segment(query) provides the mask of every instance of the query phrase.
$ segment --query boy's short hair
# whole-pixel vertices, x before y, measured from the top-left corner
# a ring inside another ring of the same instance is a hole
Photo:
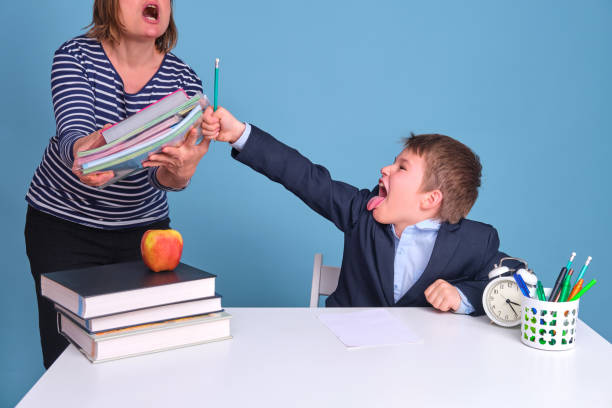
[[[462,218],[466,217],[478,197],[478,188],[481,184],[481,175],[482,167],[478,156],[468,147],[462,143],[448,136],[439,134],[426,134],[416,135],[412,133],[410,138],[404,138],[404,148],[424,158],[426,166],[420,191],[431,191],[439,188],[443,196],[439,216],[442,221],[447,221],[452,224],[459,222]]]
[[[100,42],[106,40],[116,44],[119,40],[123,27],[119,18],[120,4],[120,0],[95,0],[93,7],[93,15],[92,22],[86,28],[90,28],[86,34],[90,38],[94,38]],[[161,53],[165,54],[175,47],[178,37],[177,29],[173,19],[173,1],[171,0],[171,13],[168,27],[165,33],[156,39],[155,44],[157,50]]]

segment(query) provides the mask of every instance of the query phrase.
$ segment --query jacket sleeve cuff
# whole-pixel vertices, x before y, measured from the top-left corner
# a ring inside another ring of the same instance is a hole
[[[248,140],[251,132],[251,126],[250,124],[245,122],[245,129],[239,139],[235,142],[231,144],[232,148],[236,149],[237,151],[241,151]]]
[[[473,313],[475,309],[474,308],[471,304],[470,302],[463,292],[458,288],[457,289],[460,295],[461,299],[460,305],[458,309],[454,311],[454,313],[461,314],[469,314]]]

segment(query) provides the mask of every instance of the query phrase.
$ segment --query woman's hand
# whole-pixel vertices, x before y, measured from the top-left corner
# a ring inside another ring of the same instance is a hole
[[[210,139],[204,139],[198,144],[196,144],[198,136],[197,128],[201,126],[198,120],[187,133],[183,142],[176,146],[165,146],[160,152],[150,155],[148,159],[143,162],[143,167],[152,167],[159,166],[157,173],[158,181],[164,186],[177,189],[183,188],[186,186],[193,175],[199,162],[209,149]]]
[[[99,147],[105,144],[105,141],[100,131],[96,131],[91,134],[83,137],[76,140],[73,146],[73,155],[74,159],[72,169],[72,171],[79,179],[83,183],[90,186],[100,186],[111,180],[114,176],[114,172],[111,170],[99,172],[95,172],[85,175],[83,174],[81,169],[77,166],[78,157],[77,152],[87,150]],[[111,126],[111,124],[106,124],[102,130]]]

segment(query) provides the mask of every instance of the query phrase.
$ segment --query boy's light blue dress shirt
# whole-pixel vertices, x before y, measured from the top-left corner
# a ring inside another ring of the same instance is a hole
[[[421,276],[429,262],[438,233],[440,226],[439,221],[428,219],[411,226],[406,227],[398,239],[394,226],[390,225],[393,234],[395,246],[394,273],[394,299],[396,303],[413,285]],[[474,309],[465,296],[458,288],[461,299],[461,303],[459,308],[456,313],[468,314],[473,312]]]
[[[395,232],[394,225],[389,225],[393,232],[395,243],[394,276],[394,299],[396,303],[413,285],[421,276],[430,259],[440,226],[439,222],[435,220],[424,220],[412,226],[406,227],[402,233],[401,238],[398,238]],[[247,141],[251,131],[251,124],[245,123],[246,127],[240,138],[234,143],[230,145],[239,151],[241,151]],[[474,309],[465,296],[458,288],[461,299],[461,303],[459,308],[455,313],[467,314],[472,313]]]

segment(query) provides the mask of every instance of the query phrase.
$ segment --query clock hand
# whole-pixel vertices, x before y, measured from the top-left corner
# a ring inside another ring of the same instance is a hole
[[[519,318],[519,316],[516,311],[512,305],[513,302],[508,299],[506,299],[506,302],[511,309],[517,318],[518,316]]]
[[[511,299],[506,298],[502,295],[500,295],[504,300],[505,298],[506,303],[511,304],[513,304],[517,306],[519,306],[521,305],[517,303],[510,300]]]

